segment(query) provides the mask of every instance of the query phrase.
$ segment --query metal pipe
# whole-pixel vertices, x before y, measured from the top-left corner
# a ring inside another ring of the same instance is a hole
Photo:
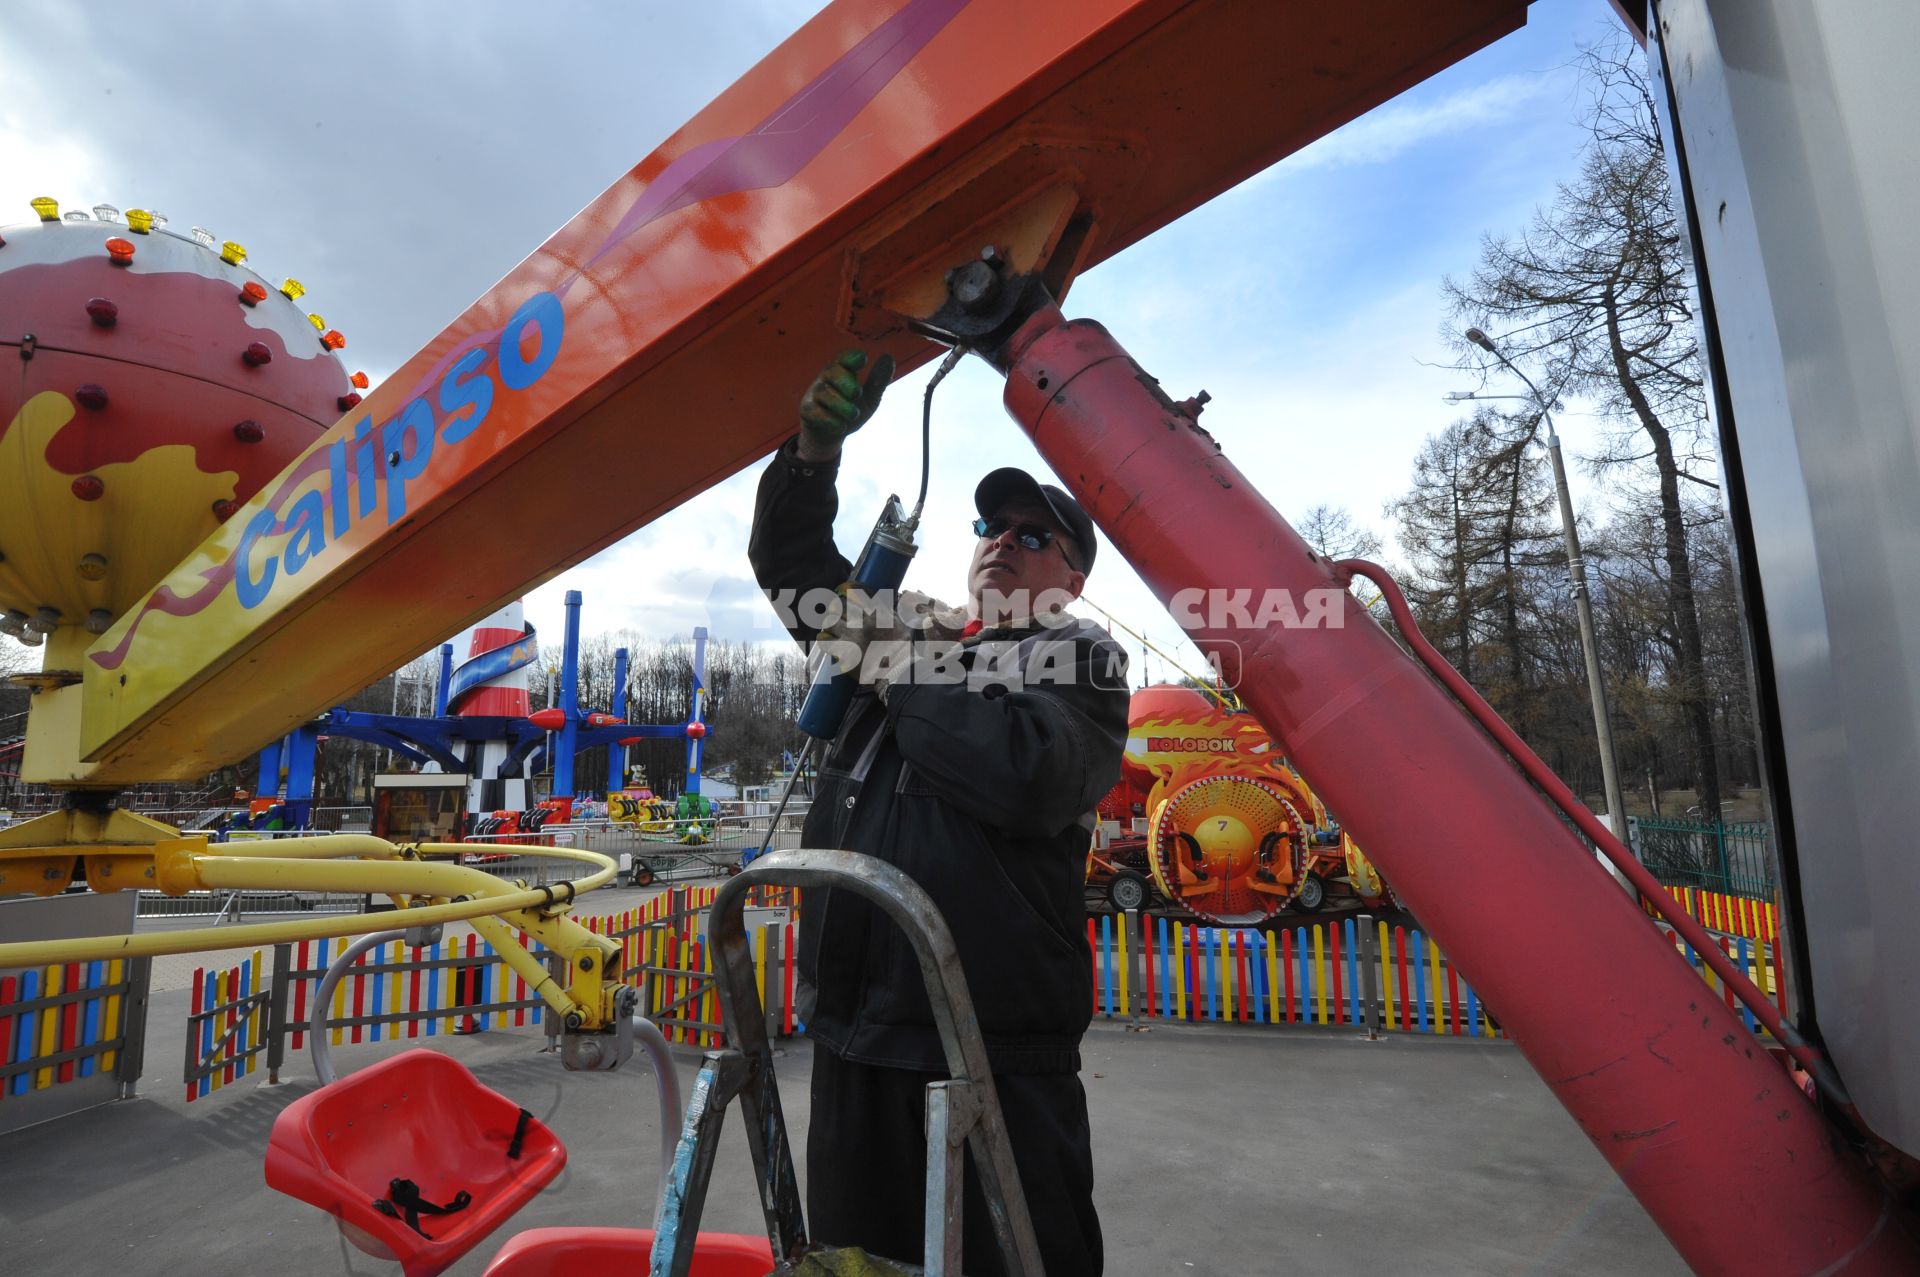
[[[1920,1260],[1885,1191],[1785,1073],[1607,875],[1575,834],[1486,735],[1347,593],[1345,574],[1312,550],[1223,455],[1219,446],[1097,323],[1067,321],[1050,302],[1036,312],[994,358],[1007,373],[1006,406],[1053,469],[1164,603],[1180,597],[1183,626],[1205,654],[1240,663],[1242,696],[1313,787],[1341,817],[1516,1040],[1520,1049],[1688,1262],[1701,1272],[1909,1272]],[[1239,618],[1284,598],[1296,619],[1254,628]],[[1698,1191],[1736,1174],[1742,1191],[1722,1196]]]
[[[392,929],[363,936],[347,947],[329,967],[316,988],[308,1028],[314,1069],[320,1085],[324,1087],[333,1083],[338,1078],[331,1058],[330,1036],[326,1030],[326,1021],[334,990],[349,968],[362,955],[372,949],[405,936],[405,929]]]
[[[1570,496],[1559,438],[1549,420],[1547,444],[1560,511],[1572,593],[1581,641],[1602,772],[1603,790],[1608,807],[1609,824],[1616,838],[1624,843],[1627,838],[1626,813],[1610,719],[1610,710],[1597,647],[1597,639],[1582,551]]]
[[[511,927],[497,915],[474,918],[470,924],[478,935],[495,949],[509,967],[519,974],[530,990],[563,1018],[578,1009],[564,986],[555,980],[547,965],[517,942]]]
[[[330,919],[309,918],[225,928],[207,928],[136,935],[115,935],[0,944],[0,967],[20,967],[118,958],[149,957],[233,947],[258,947],[287,941],[359,935],[392,920],[382,915],[349,915]],[[578,860],[598,866],[598,872],[578,880],[538,889],[514,889],[479,871],[444,865],[360,864],[362,870],[403,869],[456,871],[503,889],[505,894],[479,893],[472,899],[409,908],[405,914],[409,925],[424,926],[551,906],[554,902],[571,900],[611,879],[618,870],[613,861],[601,854],[545,846],[527,849],[544,856]],[[232,867],[244,860],[262,866],[271,863],[284,870],[293,866],[270,857],[229,857],[208,853],[194,856],[197,865],[219,860]],[[300,887],[303,882],[276,878],[270,881],[243,881],[226,885]],[[382,889],[352,877],[347,890],[358,893]],[[460,894],[444,880],[436,878],[437,894]],[[351,869],[313,861],[306,869]],[[297,841],[320,843],[328,840],[316,838]]]
[[[289,859],[312,860],[355,858],[393,861],[402,857],[402,847],[371,834],[329,834],[271,839],[253,839],[219,844],[220,851],[210,846],[207,855],[233,854],[253,859]]]
[[[661,1030],[649,1019],[635,1014],[632,1018],[635,1042],[645,1054],[655,1075],[660,1124],[660,1194],[656,1203],[654,1226],[658,1229],[665,1207],[667,1185],[671,1178],[675,1154],[678,1145],[683,1108],[677,1076],[668,1044]]]
[[[1492,355],[1527,386],[1538,415],[1547,432],[1546,446],[1551,463],[1576,614],[1602,772],[1603,789],[1611,828],[1623,845],[1628,837],[1624,801],[1612,731],[1609,704],[1600,666],[1595,628],[1580,541],[1559,440],[1549,412],[1548,400],[1528,375],[1512,362],[1484,331],[1471,327],[1465,334],[1470,341]]]

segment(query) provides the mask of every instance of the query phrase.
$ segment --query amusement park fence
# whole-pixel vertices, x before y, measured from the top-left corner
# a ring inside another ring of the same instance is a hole
[[[1131,912],[1088,919],[1096,1018],[1259,1024],[1352,1025],[1365,1029],[1491,1037],[1502,1036],[1496,1020],[1440,952],[1421,932],[1360,916],[1269,932],[1254,928],[1192,924],[1160,916]]]
[[[1768,943],[1773,942],[1779,933],[1776,907],[1770,902],[1747,897],[1701,890],[1693,887],[1667,886],[1666,893],[1690,916],[1711,930]],[[1642,904],[1649,916],[1656,916],[1653,904],[1643,899]]]
[[[414,950],[397,940],[361,956],[336,985],[324,1021],[332,1044],[375,1042],[538,1025],[553,1047],[561,1032],[556,1016],[486,942],[471,934]],[[253,1072],[263,1063],[276,1081],[288,1053],[306,1047],[315,989],[336,956],[352,942],[341,938],[276,945],[269,980],[262,952],[231,968],[195,972],[182,1078],[189,1103]],[[721,1044],[717,999],[707,961],[702,921],[718,888],[678,888],[622,913],[578,917],[589,930],[620,942],[626,978],[640,987],[640,1009],[672,1042],[705,1049]],[[795,1030],[793,896],[771,892],[766,906],[777,911],[748,920],[769,1034],[789,1037]],[[522,934],[521,940],[562,979],[557,956]]]
[[[1768,823],[1691,822],[1634,817],[1629,819],[1630,841],[1638,859],[1661,883],[1762,900],[1774,898],[1776,887]]]
[[[1097,1018],[1281,1025],[1353,1026],[1371,1033],[1391,1031],[1460,1036],[1503,1037],[1497,1018],[1436,946],[1420,929],[1393,926],[1364,915],[1275,931],[1189,924],[1165,917],[1130,912],[1090,918],[1087,925],[1092,958],[1093,1012]],[[1747,926],[1757,933],[1716,936],[1721,950],[1786,1011],[1770,911],[1741,913],[1728,897],[1686,899],[1675,896],[1707,925]],[[1751,1031],[1763,1037],[1765,1032],[1688,945],[1660,926],[1713,992],[1739,1011]]]
[[[150,959],[138,958],[52,965],[0,974],[0,1130],[10,1130],[94,1103],[131,1096],[142,1071]]]

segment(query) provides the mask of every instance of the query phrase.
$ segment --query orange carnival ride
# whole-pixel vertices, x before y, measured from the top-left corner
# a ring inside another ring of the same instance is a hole
[[[1101,825],[1089,858],[1089,881],[1117,910],[1140,908],[1150,902],[1149,883],[1165,904],[1229,926],[1262,923],[1290,909],[1311,914],[1340,900],[1376,908],[1388,899],[1387,889],[1365,856],[1331,824],[1327,813],[1252,714],[1212,693],[1177,685],[1155,685],[1132,694],[1121,779],[1100,806]]]
[[[1648,898],[1666,899],[1642,868],[1422,639],[1393,583],[1373,564],[1329,561],[1306,545],[1198,422],[1200,399],[1174,403],[1105,328],[1059,309],[1076,278],[1155,229],[1526,22],[1526,0],[1302,6],[1237,0],[835,0],[541,245],[363,400],[323,352],[340,340],[210,242],[91,218],[0,228],[0,307],[22,374],[0,389],[0,596],[11,631],[45,637],[22,775],[68,791],[65,809],[0,832],[0,893],[299,889],[387,895],[395,913],[0,944],[0,968],[265,944],[300,936],[427,936],[439,923],[467,919],[558,1018],[566,1068],[614,1069],[647,1041],[621,948],[570,915],[616,868],[594,852],[530,848],[584,866],[579,879],[530,889],[451,862],[464,848],[341,835],[222,847],[114,809],[116,789],[224,766],[773,450],[788,434],[794,395],[833,350],[858,343],[910,367],[964,349],[1005,376],[1008,413],[1163,603],[1190,589],[1338,600],[1325,626],[1187,629],[1205,656],[1240,652],[1245,705],[1394,885],[1682,1256],[1702,1272],[1914,1272],[1920,1251],[1878,1169],[1920,1148],[1916,1070],[1887,1066],[1912,1019],[1863,1022],[1851,1007],[1887,991],[1878,967],[1834,975],[1834,952],[1859,950],[1857,925],[1818,913],[1787,1007],[1775,1006],[1684,912],[1667,918],[1729,995],[1724,1005],[1589,854],[1583,834]],[[953,1076],[928,1088],[927,1273],[957,1272],[962,1145],[978,1167],[1007,1272],[1040,1272],[1003,1120],[944,924],[912,882],[882,863],[826,850],[767,854],[724,887],[710,927],[728,1045],[701,1068],[652,1230],[550,1229],[509,1242],[493,1273],[556,1272],[586,1257],[667,1273],[791,1270],[810,1249],[739,913],[748,887],[774,883],[861,891],[908,931],[928,980]],[[421,1277],[457,1261],[557,1172],[564,1153],[520,1106],[411,1053],[330,1083],[275,1124],[270,1179],[332,1214],[355,1243]],[[1683,41],[1685,75],[1664,83],[1713,182],[1788,173],[1770,214],[1833,198],[1843,214],[1807,224],[1827,247],[1900,241],[1887,187],[1796,175],[1892,145],[1863,121],[1911,118],[1898,68],[1830,81],[1820,50],[1898,50],[1920,22],[1889,5],[1871,22],[1827,4],[1817,39],[1784,40],[1786,0],[1655,0],[1650,39]],[[1307,791],[1269,775],[1190,781],[1161,801],[1166,886],[1227,916],[1273,908],[1311,874],[1267,836],[1305,833]],[[767,1238],[727,1243],[698,1233],[721,1115],[737,1102],[750,1138]],[[1716,282],[1767,280],[1852,316],[1883,315],[1882,267],[1833,277],[1774,271],[1760,250],[1735,260]],[[1702,254],[1767,221],[1736,191],[1693,228]],[[569,500],[579,474],[640,448],[651,461],[596,501]],[[1916,345],[1883,332],[1826,385],[1892,368]],[[1722,78],[1713,23],[1774,22],[1736,48],[1765,50]],[[1811,970],[1832,981],[1819,1005],[1851,1062],[1845,1083],[1814,1033]],[[1356,575],[1380,586],[1405,649],[1345,592]],[[1839,132],[1829,143],[1766,154],[1785,117]],[[1899,653],[1897,615],[1853,648]],[[500,512],[533,501],[546,513],[531,536]],[[1715,128],[1721,110],[1756,110],[1769,127]],[[196,397],[169,399],[165,373],[204,383]],[[1821,378],[1780,377],[1775,408]],[[1761,300],[1739,322],[1797,313]],[[522,936],[546,944],[564,975],[527,952]],[[1908,435],[1858,456],[1907,456]],[[1776,1052],[1819,1082],[1810,1098]],[[1818,575],[1791,545],[1772,558]],[[1730,358],[1767,345],[1743,329]],[[1822,430],[1849,407],[1822,397]],[[1907,913],[1871,920],[1884,941]],[[1750,1035],[1735,1000],[1771,1035]]]

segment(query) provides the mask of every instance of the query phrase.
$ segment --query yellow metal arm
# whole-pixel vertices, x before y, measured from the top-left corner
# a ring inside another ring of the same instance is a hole
[[[620,945],[586,930],[566,915],[576,897],[611,880],[618,868],[610,858],[593,852],[541,846],[523,848],[525,854],[579,861],[595,870],[578,880],[537,888],[505,882],[478,869],[424,860],[421,856],[458,854],[472,849],[456,844],[398,846],[367,835],[335,835],[259,844],[235,844],[238,854],[227,854],[198,837],[162,840],[151,847],[152,875],[126,875],[127,884],[144,880],[173,896],[196,890],[307,890],[389,895],[404,905],[394,912],[157,933],[0,944],[0,968],[179,953],[363,934],[395,927],[468,921],[573,1029],[596,1030],[613,1023],[620,968]],[[537,938],[566,959],[569,979],[563,988],[519,941],[515,929]],[[132,849],[115,849],[124,858]]]

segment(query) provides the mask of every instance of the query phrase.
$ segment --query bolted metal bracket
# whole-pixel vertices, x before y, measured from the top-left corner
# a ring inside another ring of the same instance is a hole
[[[1051,300],[1040,273],[1014,274],[1005,252],[989,244],[976,256],[945,272],[946,300],[932,315],[908,320],[910,328],[945,344],[985,352],[999,348],[1029,317]]]
[[[638,1007],[638,990],[630,986],[621,986],[614,991],[612,1017],[607,1027],[597,1031],[582,1031],[569,1025],[562,1037],[560,1054],[563,1067],[570,1071],[609,1071],[617,1069],[631,1057],[634,1049],[634,1015]]]

